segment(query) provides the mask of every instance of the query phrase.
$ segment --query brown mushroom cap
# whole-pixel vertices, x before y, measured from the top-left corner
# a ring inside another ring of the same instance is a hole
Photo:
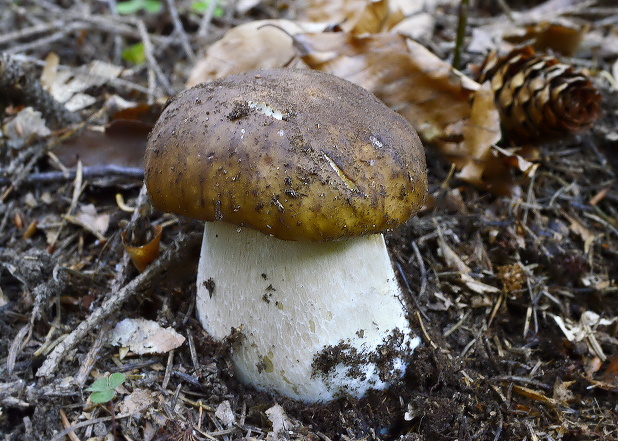
[[[427,188],[424,151],[416,132],[403,117],[391,110],[365,89],[332,75],[312,70],[270,69],[234,75],[209,83],[196,86],[181,93],[167,106],[150,135],[146,155],[146,184],[154,204],[158,209],[208,221],[223,221],[257,230],[284,240],[326,241],[385,231],[404,222],[419,210],[425,199]]]

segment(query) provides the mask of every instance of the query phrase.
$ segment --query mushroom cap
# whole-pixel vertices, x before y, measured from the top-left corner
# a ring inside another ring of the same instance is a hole
[[[424,202],[427,191],[424,150],[416,132],[404,118],[387,107],[368,91],[336,76],[312,70],[268,69],[233,75],[183,91],[169,103],[150,134],[146,154],[146,184],[154,205],[158,209],[208,221],[222,221],[251,228],[284,240],[326,241],[386,231],[404,222],[418,211]]]

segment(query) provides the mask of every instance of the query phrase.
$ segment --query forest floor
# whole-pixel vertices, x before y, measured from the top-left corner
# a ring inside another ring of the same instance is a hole
[[[602,115],[589,130],[562,140],[535,144],[535,174],[518,178],[508,195],[497,195],[459,179],[444,156],[427,144],[430,196],[419,215],[387,236],[387,244],[405,294],[415,306],[409,317],[422,341],[405,376],[387,391],[373,391],[361,400],[343,397],[329,404],[307,405],[252,389],[236,381],[224,344],[213,341],[201,328],[194,315],[195,275],[201,237],[200,223],[149,210],[142,189],[142,160],[147,134],[166,99],[182,90],[198,54],[236,25],[264,18],[295,18],[298,11],[293,1],[253,1],[251,9],[238,9],[243,2],[229,2],[206,12],[187,1],[135,1],[136,12],[118,15],[109,11],[115,1],[30,0],[0,3],[0,115],[2,127],[0,167],[0,438],[4,440],[139,440],[328,439],[483,440],[618,440],[618,88],[599,72],[612,72],[618,49],[581,50],[568,60],[591,73],[602,96]],[[129,354],[108,342],[108,333],[124,318],[143,318],[177,330],[187,341],[165,354]],[[460,2],[426,2],[436,24],[426,41],[444,60],[452,57]],[[162,226],[161,257],[139,274],[124,251],[122,233],[137,235],[155,225]],[[617,42],[618,8],[611,1],[595,3],[564,15]],[[93,405],[86,390],[96,378],[117,371],[126,376],[111,402]],[[471,1],[467,36],[479,25],[505,19],[509,11],[498,2]],[[45,84],[71,89],[72,113],[43,91]],[[68,86],[85,69],[91,72],[96,59],[105,80],[82,79]],[[509,2],[513,14],[533,8],[536,2]],[[463,50],[464,65],[483,58]],[[29,105],[41,114],[19,112]]]

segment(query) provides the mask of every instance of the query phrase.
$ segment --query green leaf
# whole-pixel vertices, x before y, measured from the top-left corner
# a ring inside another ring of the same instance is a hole
[[[126,378],[124,374],[120,373],[114,373],[109,376],[109,389],[114,389],[119,386],[123,384]]]
[[[108,379],[107,377],[104,377],[97,379],[92,385],[84,390],[88,391],[104,391],[109,390],[109,384]]]
[[[122,52],[122,58],[126,61],[133,64],[140,64],[144,63],[146,59],[144,51],[144,46],[141,42],[126,47]]]
[[[151,13],[155,14],[160,12],[162,8],[162,3],[158,0],[145,0],[143,6],[145,10],[149,13]]]
[[[110,401],[114,398],[115,394],[115,390],[107,390],[103,391],[94,392],[90,395],[90,399],[92,403],[99,404],[106,403]]]
[[[199,0],[201,1],[196,1],[191,4],[191,11],[202,14],[206,11],[209,6],[211,1],[215,1],[217,4],[213,13],[213,17],[218,18],[222,17],[225,12],[224,8],[220,6],[218,0]]]
[[[135,14],[141,10],[144,6],[144,0],[128,0],[130,1],[118,2],[116,6],[118,14],[123,15],[128,15]]]

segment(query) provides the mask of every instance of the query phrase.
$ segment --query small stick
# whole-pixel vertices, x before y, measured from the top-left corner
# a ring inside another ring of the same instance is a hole
[[[458,26],[456,39],[456,43],[454,51],[452,66],[456,69],[460,69],[462,48],[466,30],[468,14],[469,10],[469,0],[461,0],[459,14]]]
[[[83,167],[83,179],[86,180],[100,178],[105,178],[114,177],[141,180],[144,178],[144,170],[140,167],[128,167],[112,164],[103,164],[99,165]],[[27,175],[22,182],[22,184],[45,184],[57,182],[62,183],[70,181],[75,179],[76,173],[76,169],[70,169],[66,171],[58,171],[34,173]],[[0,186],[8,185],[12,182],[8,177],[0,177]]]
[[[193,63],[196,57],[194,52],[192,48],[187,35],[180,20],[177,8],[176,8],[174,0],[166,0],[168,8],[175,30],[179,37],[181,44],[186,55],[189,60]],[[210,1],[216,3],[216,1],[212,0]]]
[[[218,6],[218,0],[211,0],[208,5],[206,10],[202,18],[198,29],[197,36],[201,39],[205,38],[208,35],[213,16],[217,6]]]
[[[149,68],[153,71],[157,78],[157,79],[164,89],[166,94],[172,95],[173,91],[171,85],[159,66],[154,56],[153,48],[150,37],[147,31],[145,24],[142,20],[138,20],[137,23],[138,28],[144,47],[144,52]]]
[[[101,327],[97,336],[85,358],[85,359],[75,378],[75,383],[81,388],[83,387],[89,374],[97,360],[99,353],[108,337],[111,327],[111,323],[104,323]]]

